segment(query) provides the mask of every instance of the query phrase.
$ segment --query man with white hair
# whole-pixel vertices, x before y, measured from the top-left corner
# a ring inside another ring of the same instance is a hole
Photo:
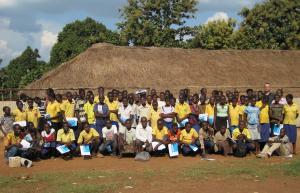
[[[264,89],[264,94],[268,99],[268,104],[271,105],[273,100],[274,100],[274,95],[271,91],[271,85],[268,81],[266,84],[265,82]]]

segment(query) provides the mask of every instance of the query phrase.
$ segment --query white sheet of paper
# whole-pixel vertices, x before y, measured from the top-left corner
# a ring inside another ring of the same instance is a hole
[[[16,125],[17,124],[21,126],[22,127],[26,127],[27,123],[26,125],[26,121],[16,121],[18,122],[14,122],[13,125]]]
[[[195,152],[198,150],[198,147],[194,145],[189,145],[191,149]]]
[[[200,121],[208,121],[208,114],[206,113],[204,114],[199,114],[199,117],[198,117]]]
[[[158,148],[159,151],[164,149],[167,147],[163,144],[161,144]],[[156,146],[157,144],[158,146],[159,142],[152,142],[152,148],[154,149]]]
[[[27,149],[31,147],[31,144],[27,141],[23,139],[20,143],[22,146],[22,148]]]

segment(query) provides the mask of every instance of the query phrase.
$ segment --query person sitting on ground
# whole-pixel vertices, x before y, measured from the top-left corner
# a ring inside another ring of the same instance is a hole
[[[102,128],[102,133],[103,141],[99,148],[99,152],[102,154],[111,154],[112,156],[116,156],[117,148],[117,136],[118,130],[117,132],[117,127],[116,125],[112,125],[112,122],[109,120],[106,121],[106,126]]]
[[[217,148],[216,149],[215,148],[216,152],[221,153],[225,156],[226,156],[233,153],[232,148],[232,142],[230,138],[231,138],[230,131],[224,126],[222,126],[220,130],[215,134],[214,141]]]
[[[237,149],[237,145],[238,143],[242,143],[246,145],[246,148],[247,152],[253,151],[255,149],[255,145],[251,139],[251,135],[248,129],[246,128],[245,123],[243,120],[240,120],[239,123],[239,128],[234,129],[232,134],[232,138],[235,143],[233,145],[233,150],[235,151]]]
[[[78,141],[77,140],[78,147],[81,145],[89,145],[90,152],[92,156],[96,156],[97,154],[98,149],[100,140],[100,136],[98,132],[93,128],[90,128],[89,124],[88,123],[84,123],[83,126],[84,130],[82,131],[81,132],[79,136]],[[88,159],[93,158],[90,156],[84,156],[84,159]],[[99,154],[99,157],[103,157],[103,155],[101,154]]]
[[[5,152],[6,150],[5,156],[7,160],[7,162],[9,157],[21,156],[22,150],[22,146],[20,143],[22,139],[20,137],[21,128],[20,125],[17,124],[13,126],[13,132],[8,132],[4,140],[4,144]]]
[[[136,152],[136,137],[135,135],[136,131],[132,126],[131,122],[128,118],[125,122],[125,129],[121,129],[120,127],[118,140],[119,148],[119,152],[120,154],[119,158],[120,158],[126,153],[130,153],[132,154]]]
[[[45,123],[44,125],[44,129],[41,133],[41,138],[42,136],[43,142],[41,152],[41,158],[43,159],[47,159],[56,155],[56,134],[54,129],[52,128],[51,127],[49,123]]]
[[[146,124],[148,123],[146,116],[141,118],[141,123],[137,125],[136,130],[136,140],[137,152],[140,152],[144,150],[144,148],[147,152],[151,152],[152,150],[152,144],[151,146],[152,138],[152,128]]]
[[[3,134],[5,138],[9,132],[13,132],[13,127],[14,119],[12,115],[11,114],[11,110],[8,106],[4,106],[3,109],[3,117],[0,118],[0,130]]]
[[[287,156],[291,154],[292,154],[292,146],[287,135],[286,136],[286,132],[285,128],[282,128],[280,131],[280,135],[269,138],[268,142],[267,143],[264,147],[261,153],[256,156],[260,158],[271,157],[274,151],[276,153],[280,156]]]
[[[76,148],[75,141],[75,137],[73,129],[70,129],[68,123],[66,122],[63,123],[63,128],[58,130],[57,135],[57,140],[56,138],[57,143],[57,147],[58,146],[64,145],[70,149],[70,152],[67,153],[62,155],[62,158],[66,160],[72,159],[73,156],[76,155]]]
[[[170,144],[174,143],[178,143],[178,144],[180,143],[180,139],[181,131],[178,127],[178,124],[177,123],[173,123],[172,128],[172,129],[168,131],[168,142],[169,144],[172,143]]]
[[[24,138],[24,140],[25,140],[30,143],[30,147],[25,149],[23,147],[22,157],[23,157],[30,160],[39,161],[40,159],[40,154],[41,150],[40,143],[41,140],[40,135],[32,122],[28,122],[27,124],[27,128],[25,132],[26,134]]]
[[[202,127],[199,131],[199,136],[200,146],[202,151],[202,155],[205,155],[206,153],[206,152],[210,154],[215,152],[214,132],[214,129],[209,126],[208,122],[204,122],[202,123]]]
[[[154,154],[159,156],[160,155],[165,155],[166,151],[167,140],[168,130],[164,125],[163,119],[158,119],[157,122],[157,127],[153,128],[152,134],[153,138],[152,143],[154,143],[153,148],[153,152]],[[164,148],[162,149],[160,149],[161,144]]]
[[[195,155],[199,152],[200,144],[199,140],[199,136],[195,129],[192,128],[190,123],[186,123],[185,127],[186,128],[182,130],[180,136],[180,145],[182,153],[184,156]]]

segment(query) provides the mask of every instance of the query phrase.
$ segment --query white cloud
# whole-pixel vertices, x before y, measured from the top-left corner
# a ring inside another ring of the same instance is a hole
[[[13,53],[12,49],[9,48],[7,42],[5,40],[1,40],[0,38],[0,58],[3,59],[3,62],[6,62],[7,58],[11,56]]]
[[[205,23],[206,24],[210,22],[222,20],[220,21],[224,20],[222,21],[228,21],[229,19],[229,17],[227,13],[223,12],[216,12],[213,16],[208,18]]]
[[[10,7],[14,5],[15,5],[16,1],[14,0],[0,0],[0,7],[3,8]]]
[[[57,34],[54,33],[49,31],[43,31],[40,39],[41,43],[41,47],[44,48],[49,48],[51,47],[56,43],[57,39]]]

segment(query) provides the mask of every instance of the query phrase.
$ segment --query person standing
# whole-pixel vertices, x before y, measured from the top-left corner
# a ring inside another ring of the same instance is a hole
[[[287,103],[283,108],[284,118],[283,123],[286,130],[286,134],[288,137],[293,146],[293,153],[296,154],[296,148],[297,134],[296,119],[297,119],[299,115],[299,111],[298,106],[297,104],[293,102],[293,95],[289,94],[286,97]]]

